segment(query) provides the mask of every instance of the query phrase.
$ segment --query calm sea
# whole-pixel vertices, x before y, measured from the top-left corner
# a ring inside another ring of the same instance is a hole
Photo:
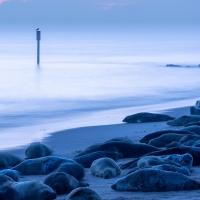
[[[200,30],[196,28],[169,29],[165,28],[150,28],[142,29],[138,28],[110,29],[103,28],[95,29],[83,28],[60,30],[60,29],[41,28],[41,64],[36,66],[36,46],[35,29],[1,29],[0,46],[0,145],[1,149],[25,144],[46,137],[50,131],[85,126],[120,123],[125,116],[140,111],[155,111],[167,107],[179,107],[194,104],[196,100],[200,98],[200,42],[199,38]],[[177,64],[183,67],[166,67],[166,64]]]

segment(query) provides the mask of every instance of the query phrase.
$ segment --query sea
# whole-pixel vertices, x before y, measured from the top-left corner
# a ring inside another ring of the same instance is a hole
[[[55,131],[86,126],[117,124],[122,123],[123,117],[139,112],[158,112],[165,109],[194,105],[196,100],[200,99],[200,28],[196,26],[159,26],[153,27],[149,26],[141,27],[128,26],[102,27],[92,26],[62,27],[39,27],[41,31],[40,52],[40,64],[37,66],[37,54],[36,27],[10,27],[0,28],[0,144],[0,149],[6,149],[20,146],[35,141],[40,141]]]

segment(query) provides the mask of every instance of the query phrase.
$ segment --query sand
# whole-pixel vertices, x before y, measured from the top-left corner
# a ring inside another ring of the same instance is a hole
[[[58,132],[52,133],[48,137],[43,140],[43,142],[53,148],[54,152],[54,155],[66,158],[72,158],[78,152],[83,150],[89,146],[98,143],[103,142],[109,139],[116,137],[121,137],[125,136],[131,138],[137,144],[144,135],[160,130],[169,129],[172,128],[166,124],[166,122],[149,123],[129,124],[119,122],[119,124],[111,125],[97,126],[85,127],[63,130]],[[91,174],[90,169],[85,169],[86,175],[83,181],[89,183],[90,187],[98,192],[102,199],[122,200],[141,199],[147,199],[151,200],[162,199],[200,199],[200,190],[189,191],[171,192],[121,192],[115,191],[111,189],[111,185],[126,174],[130,169],[123,170],[121,175],[115,178],[110,179],[106,179],[95,177]],[[189,107],[182,108],[163,110],[162,113],[168,114],[172,116],[177,117],[189,114]],[[25,153],[26,146],[15,149],[6,150],[10,153],[25,158],[24,151]],[[32,180],[37,180],[42,181],[45,176],[21,176],[19,181]],[[192,167],[191,176],[196,179],[200,181],[200,167]],[[66,199],[67,195],[61,195],[57,197],[58,200],[62,200]],[[133,159],[122,159],[117,162],[121,164]],[[172,127],[178,129],[183,127]],[[127,113],[127,115],[134,114],[132,113]]]

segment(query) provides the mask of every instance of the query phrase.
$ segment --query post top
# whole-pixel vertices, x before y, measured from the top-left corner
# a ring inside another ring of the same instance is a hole
[[[40,40],[41,38],[41,31],[38,29],[40,28],[36,29],[36,40]]]

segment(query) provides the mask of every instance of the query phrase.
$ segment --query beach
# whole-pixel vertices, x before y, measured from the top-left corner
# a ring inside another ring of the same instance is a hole
[[[166,0],[156,0],[152,1],[142,0],[94,0],[70,1],[62,0],[58,1],[36,0],[0,0],[0,34],[0,153],[7,153],[26,160],[25,150],[34,142],[40,142],[50,147],[53,151],[53,155],[60,158],[48,158],[58,160],[71,159],[92,145],[103,143],[114,138],[122,138],[126,141],[125,146],[126,152],[114,146],[110,147],[98,155],[109,155],[125,157],[128,153],[137,152],[142,153],[159,149],[152,146],[147,146],[139,151],[134,151],[136,146],[143,147],[143,145],[138,145],[141,138],[150,133],[163,130],[185,128],[180,126],[171,126],[164,122],[148,122],[140,123],[124,123],[123,119],[127,116],[143,112],[168,115],[176,118],[186,115],[190,115],[190,109],[200,97],[200,80],[199,76],[200,64],[199,58],[200,52],[200,28],[199,24],[200,14],[199,9],[200,1]],[[83,180],[100,195],[103,200],[115,200],[148,199],[153,200],[162,199],[199,200],[200,190],[175,192],[120,192],[112,190],[111,185],[126,175],[129,169],[122,170],[121,175],[110,179],[99,178],[92,175],[90,169],[85,169],[85,176]],[[46,176],[21,176],[19,181],[36,180],[42,183]],[[191,177],[200,181],[200,167],[191,167]],[[182,144],[199,145],[198,136]],[[134,158],[124,158],[116,161],[119,166],[130,161]],[[192,149],[193,160],[198,160],[198,151]],[[57,200],[67,200],[67,195],[58,195]],[[171,145],[178,145],[183,143],[173,136],[178,142]],[[0,160],[4,162],[4,154]],[[2,193],[0,186],[0,200]],[[130,146],[126,146],[130,141]]]
[[[117,137],[127,137],[131,139],[136,143],[145,135],[156,131],[168,129],[179,129],[184,127],[171,127],[164,122],[158,122],[130,124],[124,123],[119,122],[119,124],[110,125],[92,126],[83,127],[64,130],[52,133],[47,137],[42,140],[43,143],[51,147],[54,151],[53,155],[58,156],[64,158],[73,158],[77,153],[94,144],[104,142],[107,140]],[[115,191],[111,189],[111,185],[124,176],[125,176],[130,169],[126,169],[122,171],[121,175],[114,178],[108,179],[99,178],[92,175],[90,169],[85,169],[85,176],[83,181],[88,183],[90,188],[91,188],[98,192],[102,199],[118,200],[141,199],[147,199],[151,200],[155,199],[194,199],[192,200],[199,199],[200,190],[187,191],[159,192],[123,192]],[[189,107],[182,107],[180,108],[163,110],[162,113],[167,114],[174,117],[179,117],[183,115],[189,115]],[[23,146],[16,149],[10,149],[5,151],[15,155],[16,155],[22,158],[26,158],[24,153],[27,146]],[[43,181],[46,176],[21,176],[19,181],[36,180]],[[197,180],[200,180],[200,171],[199,167],[192,167],[191,173],[191,177]],[[133,160],[130,158],[128,159],[121,159],[117,162],[119,165],[127,162]],[[67,198],[67,195],[60,195],[56,198],[59,200],[63,200]]]

